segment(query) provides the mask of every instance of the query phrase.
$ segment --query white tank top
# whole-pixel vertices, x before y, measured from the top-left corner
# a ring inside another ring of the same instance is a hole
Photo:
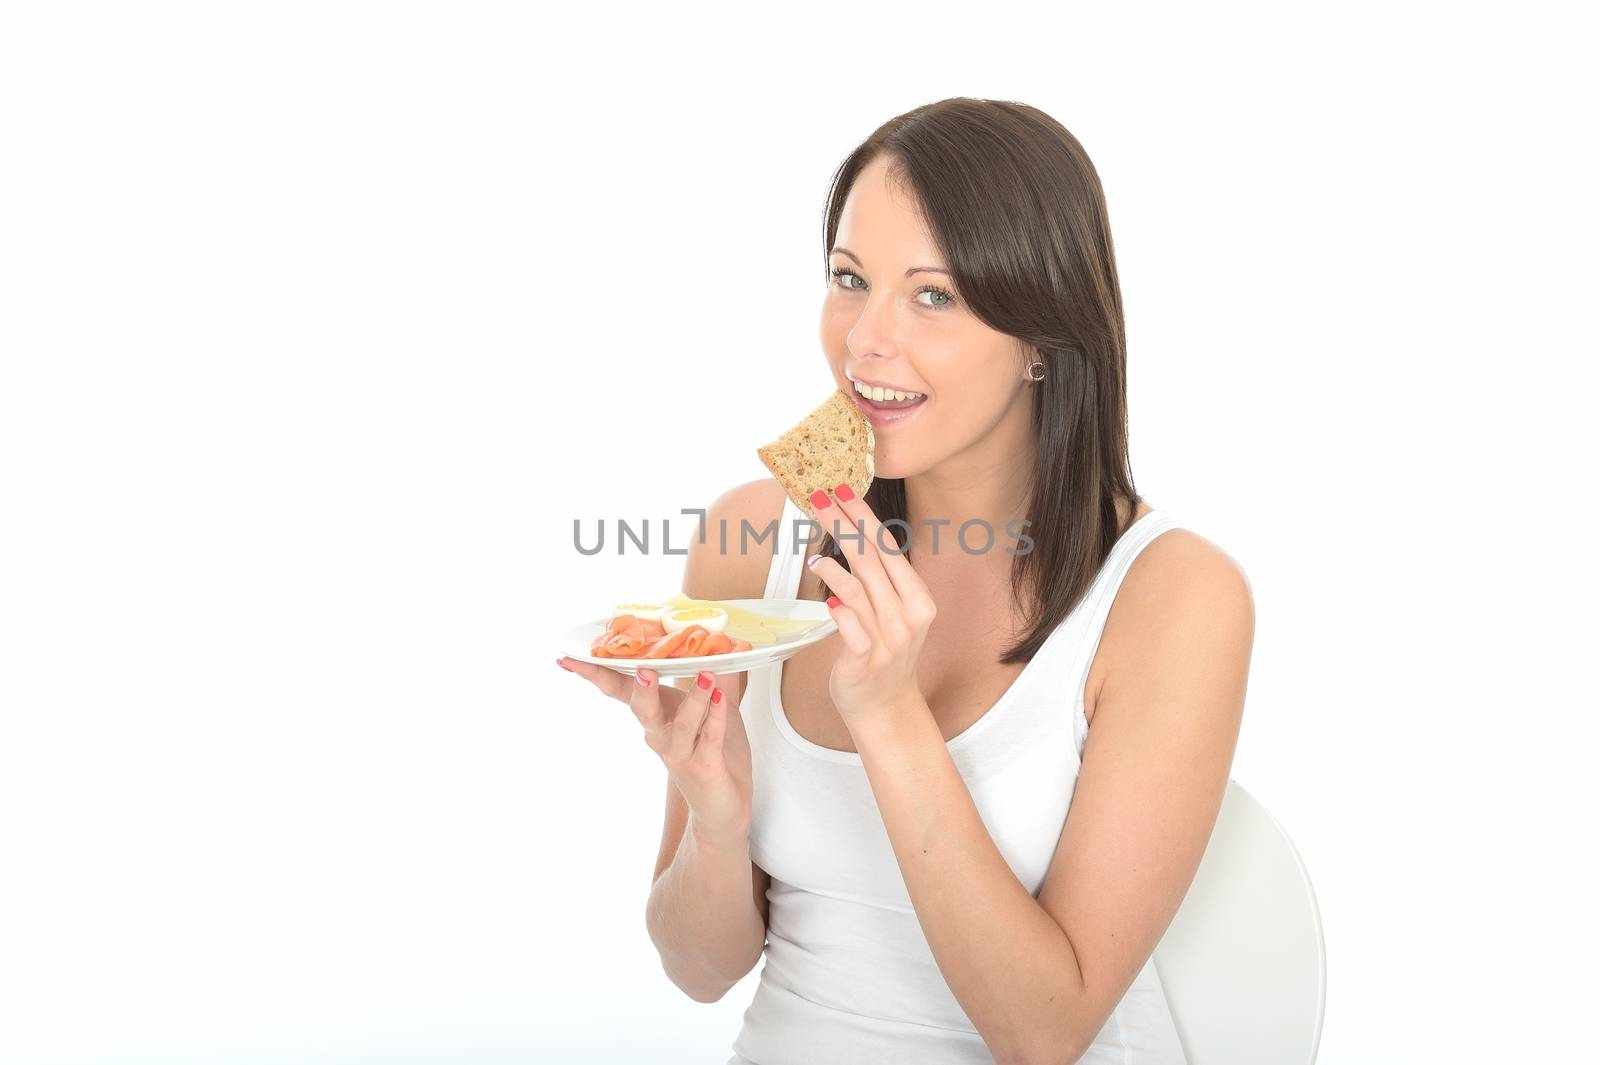
[[[822,747],[797,734],[779,703],[782,662],[750,671],[741,714],[752,752],[753,802],[750,855],[770,875],[768,936],[757,988],[727,1065],[967,1065],[995,1060],[944,980],[918,921],[859,754]],[[1117,541],[1085,597],[1056,628],[993,707],[946,745],[997,847],[1022,884],[1037,897],[1067,819],[1088,730],[1082,693],[1115,593],[1134,558],[1155,537],[1179,523],[1159,507],[1134,522]],[[1187,1065],[1155,966],[1149,960],[1083,1057],[1080,1065]],[[807,517],[786,497],[765,598],[796,598],[805,552],[798,542]],[[1076,696],[1070,708],[1061,692]]]

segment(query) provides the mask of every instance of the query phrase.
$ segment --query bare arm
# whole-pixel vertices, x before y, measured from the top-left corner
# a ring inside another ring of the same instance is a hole
[[[663,846],[646,910],[646,924],[668,977],[696,1002],[716,1002],[757,964],[764,948],[767,924],[766,889],[771,879],[750,858],[747,843],[730,844],[701,839],[695,832],[687,804],[669,779]]]
[[[748,839],[717,838],[697,831],[694,816],[678,787],[669,776],[662,842],[646,912],[647,928],[669,978],[696,1001],[715,1002],[755,967],[766,944],[769,877],[750,858]],[[771,553],[720,554],[715,546],[719,538],[712,532],[705,545],[691,539],[683,584],[685,595],[706,599],[760,598]],[[782,507],[781,488],[769,481],[745,484],[728,491],[708,508],[706,519],[711,530],[722,520],[735,530],[743,518],[755,523]],[[731,769],[748,777],[751,760],[738,710],[749,674],[740,674],[726,693],[730,698],[724,756]],[[695,682],[693,677],[674,680],[685,691]]]
[[[671,865],[684,837],[690,811],[682,795],[669,778],[667,785],[665,821],[661,846],[653,876],[653,884],[658,882]],[[766,892],[770,886],[770,876],[752,860],[752,898],[761,915],[764,928],[769,918],[769,904]]]

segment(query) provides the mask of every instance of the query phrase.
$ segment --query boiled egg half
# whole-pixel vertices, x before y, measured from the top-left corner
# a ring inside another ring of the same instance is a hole
[[[667,634],[676,633],[692,625],[698,625],[713,633],[721,633],[725,628],[730,618],[726,610],[714,608],[693,608],[673,610],[666,613],[661,619],[664,630]]]

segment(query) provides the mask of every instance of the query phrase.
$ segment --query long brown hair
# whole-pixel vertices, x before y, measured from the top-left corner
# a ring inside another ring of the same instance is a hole
[[[1047,371],[1032,387],[1035,473],[1027,514],[1031,550],[1014,556],[1010,591],[1027,619],[1027,634],[1002,655],[1002,663],[1027,662],[1081,600],[1119,537],[1117,497],[1138,505],[1128,455],[1124,317],[1104,196],[1097,173],[1080,143],[1062,124],[1032,106],[1006,101],[953,97],[919,107],[887,121],[851,152],[834,174],[826,205],[823,244],[825,273],[846,197],[860,172],[879,155],[887,155],[890,175],[913,189],[966,307],[988,326],[1039,349]],[[881,521],[908,522],[904,480],[876,478],[864,498]],[[824,534],[820,550],[849,567],[832,536]],[[996,545],[1009,542],[997,532]]]

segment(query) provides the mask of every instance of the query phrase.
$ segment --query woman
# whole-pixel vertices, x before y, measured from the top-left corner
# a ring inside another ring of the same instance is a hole
[[[1180,1065],[1185,1059],[1150,955],[1182,902],[1219,812],[1239,731],[1253,634],[1253,602],[1245,575],[1224,552],[1136,494],[1127,462],[1123,315],[1103,195],[1093,166],[1072,134],[1042,112],[1016,103],[957,98],[918,108],[883,125],[836,173],[824,227],[830,286],[821,311],[821,341],[835,384],[855,396],[874,421],[876,480],[860,500],[845,487],[812,498],[828,535],[802,566],[793,554],[800,511],[772,479],[737,486],[708,508],[707,524],[779,526],[778,548],[717,555],[715,534],[690,548],[683,591],[700,599],[827,596],[839,632],[786,661],[748,674],[691,678],[679,689],[566,659],[562,663],[630,705],[669,771],[666,824],[646,921],[669,977],[697,1001],[715,1001],[767,956],[730,1064],[966,1062]]]

